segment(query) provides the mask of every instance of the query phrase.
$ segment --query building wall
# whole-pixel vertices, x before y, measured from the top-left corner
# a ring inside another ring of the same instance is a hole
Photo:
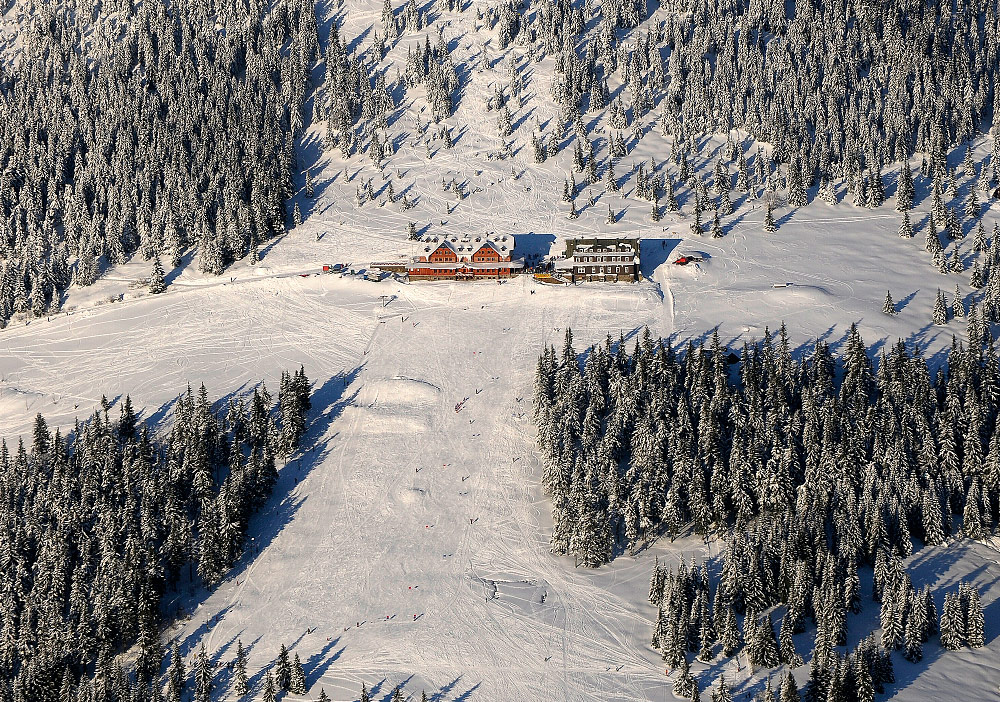
[[[482,270],[470,270],[466,272],[461,272],[457,269],[439,269],[414,267],[409,269],[409,279],[414,280],[443,280],[466,279],[489,279],[504,278],[512,276],[512,270],[508,267],[500,267]]]
[[[453,262],[457,262],[458,259],[456,254],[446,247],[440,247],[431,253],[428,260],[435,263]]]
[[[573,280],[584,280],[589,282],[601,281],[634,282],[638,280],[638,266],[634,264],[624,264],[614,261],[606,262],[590,261],[581,263],[574,262],[572,273]]]

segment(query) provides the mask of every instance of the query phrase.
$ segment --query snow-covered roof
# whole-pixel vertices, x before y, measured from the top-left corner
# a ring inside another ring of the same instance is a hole
[[[468,236],[460,237],[455,235],[449,236],[436,236],[425,238],[423,253],[429,254],[444,246],[460,257],[468,257],[474,254],[484,247],[490,247],[502,256],[508,256],[512,254],[515,244],[515,236],[504,234],[502,235],[494,235]]]

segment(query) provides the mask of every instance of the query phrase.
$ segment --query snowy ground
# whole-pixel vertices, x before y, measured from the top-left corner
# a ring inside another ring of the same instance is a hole
[[[548,554],[549,508],[540,493],[529,406],[534,361],[543,344],[560,344],[566,325],[572,325],[579,347],[622,333],[631,339],[647,323],[655,334],[686,333],[673,326],[683,311],[694,327],[699,311],[675,300],[705,279],[681,280],[663,266],[652,273],[665,285],[549,287],[524,279],[499,284],[378,284],[335,276],[292,277],[180,290],[9,328],[2,334],[3,435],[25,431],[34,412],[41,411],[66,430],[73,415],[85,416],[102,393],[130,393],[135,404],[161,415],[183,383],[205,381],[213,395],[244,391],[261,377],[275,386],[279,370],[304,363],[315,386],[316,415],[305,444],[312,449],[284,469],[272,505],[252,524],[253,550],[215,593],[182,597],[183,606],[201,605],[165,634],[191,655],[201,641],[223,663],[232,657],[237,638],[250,648],[250,671],[257,682],[283,642],[303,659],[313,699],[322,686],[335,701],[356,699],[362,681],[377,688],[379,701],[404,682],[407,692],[441,693],[438,699],[671,700],[658,655],[648,647],[653,611],[645,599],[653,558],[702,558],[719,553],[695,542],[664,543],[591,572]],[[940,697],[957,678],[989,697],[1000,674],[995,653],[1000,651],[996,552],[982,545],[921,551],[914,559],[914,583],[952,588],[966,576],[980,586],[987,609],[989,651],[940,654],[934,644],[927,645],[928,670],[897,660],[898,700]],[[809,305],[830,304],[820,323],[849,322],[836,280],[828,283],[830,302],[788,294],[787,305],[806,319]],[[872,607],[852,627],[852,640],[871,629]],[[727,669],[727,678],[746,684],[746,676]],[[384,309],[376,297],[397,296]],[[807,635],[797,643],[807,654]]]

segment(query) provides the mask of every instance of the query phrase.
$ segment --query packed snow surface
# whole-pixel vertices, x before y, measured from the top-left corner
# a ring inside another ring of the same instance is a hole
[[[727,317],[753,329],[798,314],[794,340],[801,344],[828,328],[835,342],[855,317],[847,282],[830,270],[809,274],[820,283],[775,290],[783,306],[770,318],[747,298],[772,300],[762,272],[727,282],[721,251],[703,271],[718,276],[715,287],[674,276],[679,268],[663,260],[640,285],[542,286],[525,277],[505,283],[379,284],[334,275],[254,280],[127,300],[10,328],[2,334],[2,430],[7,437],[26,431],[38,410],[66,432],[75,416],[86,417],[105,392],[112,401],[128,393],[150,419],[163,420],[179,388],[204,381],[215,395],[241,394],[262,378],[276,391],[279,370],[304,364],[314,384],[314,417],[301,455],[284,467],[274,500],[251,525],[251,550],[215,593],[180,593],[166,607],[183,607],[181,622],[166,632],[190,656],[203,640],[211,656],[224,663],[233,657],[237,638],[250,650],[250,671],[258,683],[283,642],[303,659],[313,699],[321,686],[335,700],[356,700],[362,682],[377,688],[373,699],[384,699],[398,683],[409,693],[439,693],[438,699],[671,700],[659,655],[649,647],[653,611],[645,599],[653,560],[718,556],[720,543],[664,542],[591,572],[548,553],[549,508],[538,487],[540,471],[529,413],[535,358],[545,344],[560,344],[569,325],[579,348],[623,333],[630,346],[643,326],[683,343],[690,335],[676,326],[705,330],[720,304],[747,309]],[[981,700],[994,694],[1000,618],[996,614],[997,554],[983,544],[920,550],[913,559],[914,584],[947,589],[968,578],[984,591],[989,651],[941,653],[935,643],[925,648],[927,669],[897,660],[896,699],[940,698],[957,681]],[[782,276],[806,280],[804,264],[794,257],[783,264]],[[851,628],[853,639],[874,627],[870,605]],[[726,664],[726,678],[744,687],[759,681]],[[750,335],[734,324],[726,341]],[[874,327],[863,330],[870,343],[881,340]]]

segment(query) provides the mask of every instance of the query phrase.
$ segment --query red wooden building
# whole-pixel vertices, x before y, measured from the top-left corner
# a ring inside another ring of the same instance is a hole
[[[407,272],[410,280],[469,280],[506,278],[520,273],[524,267],[523,259],[513,259],[513,253],[515,241],[512,235],[484,235],[475,237],[465,236],[431,237],[423,241],[423,254],[416,257],[407,265]]]

